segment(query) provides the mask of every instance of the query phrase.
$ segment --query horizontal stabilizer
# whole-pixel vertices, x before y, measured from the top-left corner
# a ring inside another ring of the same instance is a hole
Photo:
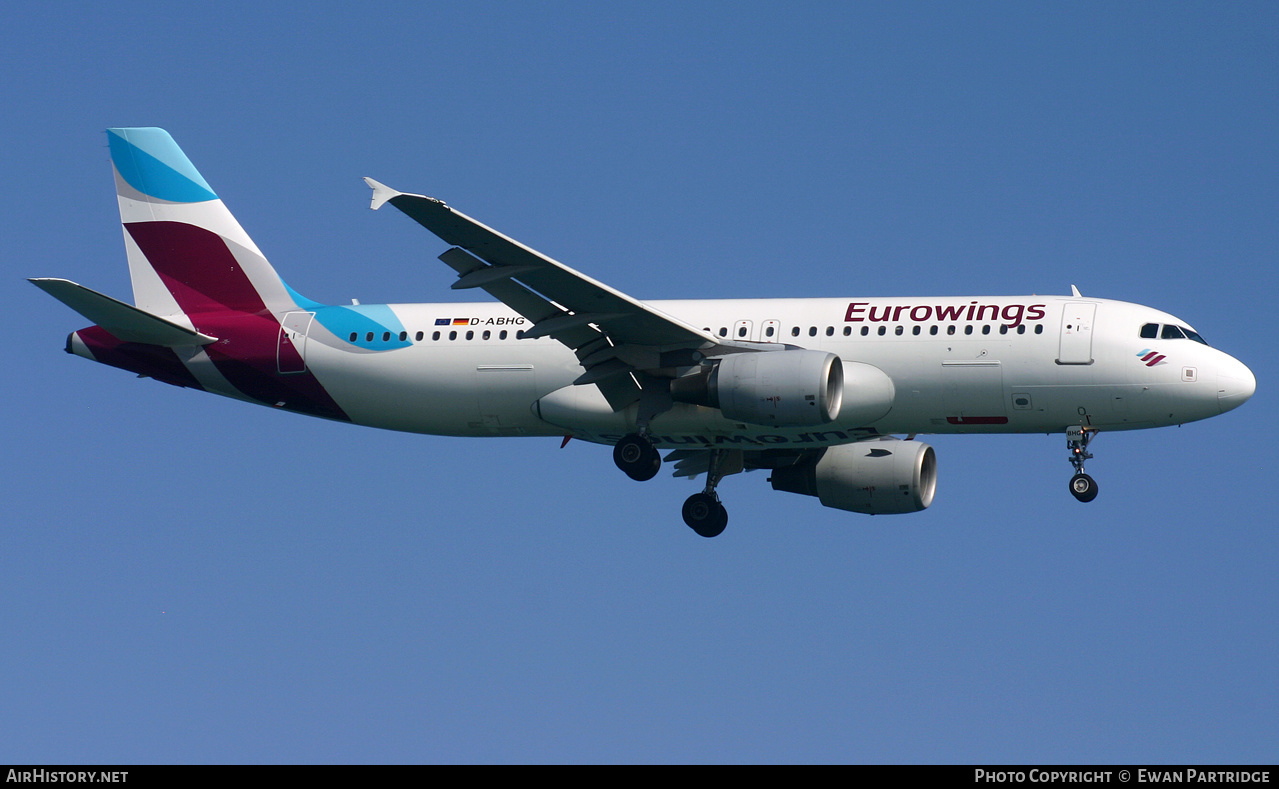
[[[217,338],[203,334],[84,287],[68,280],[55,278],[31,278],[30,282],[79,313],[120,340],[169,347],[204,345],[216,342]]]

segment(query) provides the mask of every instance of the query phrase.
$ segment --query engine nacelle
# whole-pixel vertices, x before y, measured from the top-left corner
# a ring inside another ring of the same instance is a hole
[[[829,423],[839,417],[844,393],[844,369],[837,355],[827,352],[797,349],[781,351],[734,353],[717,360],[715,366],[695,375],[675,380],[670,388],[674,400],[719,408],[726,418],[752,424],[782,427],[814,426]]]
[[[885,438],[829,447],[816,462],[775,469],[771,478],[773,489],[818,497],[823,506],[868,514],[895,514],[921,511],[932,504],[936,485],[936,462],[934,448],[921,442]]]

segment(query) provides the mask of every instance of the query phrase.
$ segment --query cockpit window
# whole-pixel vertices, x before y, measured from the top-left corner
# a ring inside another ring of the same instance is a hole
[[[1206,345],[1209,345],[1198,333],[1188,328],[1183,327],[1183,330],[1188,338],[1196,342]]]
[[[1145,339],[1154,339],[1158,338],[1166,340],[1179,339],[1189,339],[1205,345],[1209,344],[1196,332],[1189,328],[1169,324],[1161,326],[1155,323],[1148,323],[1143,325],[1140,331],[1140,336]]]

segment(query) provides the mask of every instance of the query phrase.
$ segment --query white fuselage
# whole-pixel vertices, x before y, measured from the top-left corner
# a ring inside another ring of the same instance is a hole
[[[1239,404],[1231,399],[1233,382],[1252,378],[1243,365],[1225,353],[1189,339],[1142,338],[1143,324],[1187,325],[1170,315],[1139,305],[1103,299],[1031,296],[1025,297],[705,300],[647,302],[651,307],[731,340],[780,343],[836,353],[843,361],[871,365],[887,374],[895,390],[889,411],[865,425],[841,420],[810,429],[765,427],[726,420],[717,409],[678,403],[652,420],[649,437],[661,447],[733,445],[740,448],[841,444],[868,433],[1057,433],[1074,424],[1114,431],[1178,424],[1214,416]],[[459,436],[567,435],[608,444],[635,429],[636,407],[613,413],[593,385],[572,386],[583,370],[572,352],[552,338],[517,339],[517,332],[529,324],[502,304],[389,304],[409,340],[395,348],[378,347],[382,337],[339,337],[314,321],[305,340],[305,364],[355,423],[395,430]],[[856,400],[855,386],[848,388],[845,403]]]

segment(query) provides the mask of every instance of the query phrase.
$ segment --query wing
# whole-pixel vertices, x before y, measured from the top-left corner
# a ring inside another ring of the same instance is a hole
[[[725,475],[762,469],[774,469],[815,462],[825,453],[825,448],[811,449],[793,449],[771,449],[755,451],[733,450],[714,450],[721,452],[719,473]],[[709,472],[712,449],[671,450],[664,458],[665,462],[674,464],[672,476],[693,478]]]
[[[638,374],[694,364],[694,350],[710,350],[722,342],[712,335],[596,281],[492,229],[434,198],[398,192],[370,178],[364,180],[373,190],[371,208],[375,210],[388,202],[452,246],[439,258],[459,273],[453,289],[481,288],[531,322],[532,328],[524,330],[524,337],[552,337],[574,351],[585,371],[575,384],[597,384],[613,409],[618,410],[639,399],[642,390]]]

